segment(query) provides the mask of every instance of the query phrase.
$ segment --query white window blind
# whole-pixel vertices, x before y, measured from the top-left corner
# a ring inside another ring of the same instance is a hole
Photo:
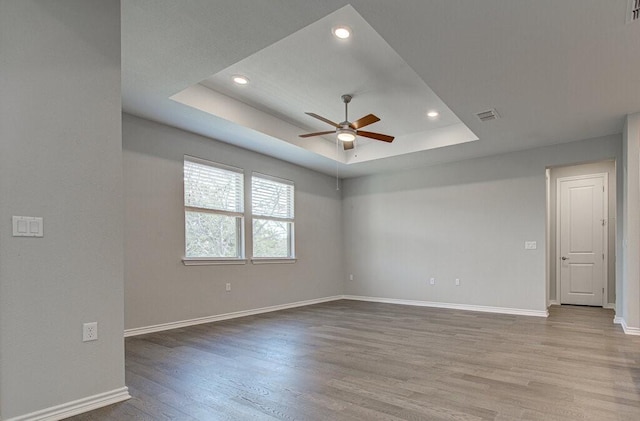
[[[291,259],[295,258],[294,245],[294,218],[295,214],[294,203],[294,184],[289,181],[254,173],[252,177],[252,205],[253,255],[254,259],[266,258]]]
[[[242,171],[234,168],[217,165],[206,164],[194,158],[185,157],[184,166],[184,198],[185,206],[190,207],[231,212],[240,213],[244,212],[244,196],[243,189],[244,179]]]
[[[252,214],[255,216],[292,220],[294,217],[294,184],[285,180],[277,181],[270,177],[262,175],[252,175]]]

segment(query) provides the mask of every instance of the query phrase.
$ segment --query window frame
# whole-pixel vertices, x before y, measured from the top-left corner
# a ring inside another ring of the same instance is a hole
[[[270,263],[295,263],[297,260],[295,244],[295,212],[296,204],[295,183],[290,180],[258,172],[252,170],[251,177],[251,195],[250,199],[251,211],[251,237],[252,255],[251,260],[253,264]],[[291,186],[292,190],[292,196],[291,205],[292,217],[288,218],[260,215],[254,213],[254,208],[253,204],[254,196],[254,178],[257,178],[285,185]],[[289,228],[287,238],[288,256],[273,256],[255,257],[255,250],[254,220],[265,220],[279,222],[284,222],[289,224]]]
[[[183,197],[184,219],[184,255],[182,259],[183,264],[188,266],[193,265],[237,264],[246,264],[245,219],[246,208],[245,173],[243,169],[188,155],[183,155]],[[184,173],[187,162],[206,166],[221,170],[239,174],[241,190],[239,193],[242,212],[217,209],[187,205],[185,198],[186,188]],[[211,256],[187,256],[187,227],[186,229],[187,212],[195,212],[227,216],[236,218],[236,257],[221,256],[219,257]]]

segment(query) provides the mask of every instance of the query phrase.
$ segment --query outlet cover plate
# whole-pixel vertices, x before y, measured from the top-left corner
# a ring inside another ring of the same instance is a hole
[[[98,339],[98,329],[97,322],[92,322],[88,323],[84,323],[83,326],[83,342],[94,341]]]

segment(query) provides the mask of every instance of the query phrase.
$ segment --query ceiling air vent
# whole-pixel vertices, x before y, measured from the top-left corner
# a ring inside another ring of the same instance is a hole
[[[628,6],[626,22],[629,23],[633,22],[640,21],[640,0],[628,0]]]
[[[477,117],[483,122],[499,119],[499,115],[495,109],[491,109],[486,111],[485,111],[478,113],[477,112]]]

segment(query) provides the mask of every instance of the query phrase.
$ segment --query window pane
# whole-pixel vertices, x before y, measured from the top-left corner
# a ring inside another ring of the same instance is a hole
[[[262,216],[291,219],[294,219],[294,186],[291,184],[282,183],[257,176],[252,176],[252,214]]]
[[[234,212],[243,212],[243,205],[244,201],[243,192],[243,180],[244,178],[242,173],[196,162],[185,159],[184,164],[184,198],[185,206],[227,211]]]
[[[242,218],[238,217],[208,213],[185,211],[185,218],[186,250],[186,257],[207,257],[236,258],[241,257],[239,254],[239,232]]]
[[[292,257],[290,245],[291,231],[292,224],[288,222],[259,219],[253,219],[253,257],[281,257],[283,258]]]

